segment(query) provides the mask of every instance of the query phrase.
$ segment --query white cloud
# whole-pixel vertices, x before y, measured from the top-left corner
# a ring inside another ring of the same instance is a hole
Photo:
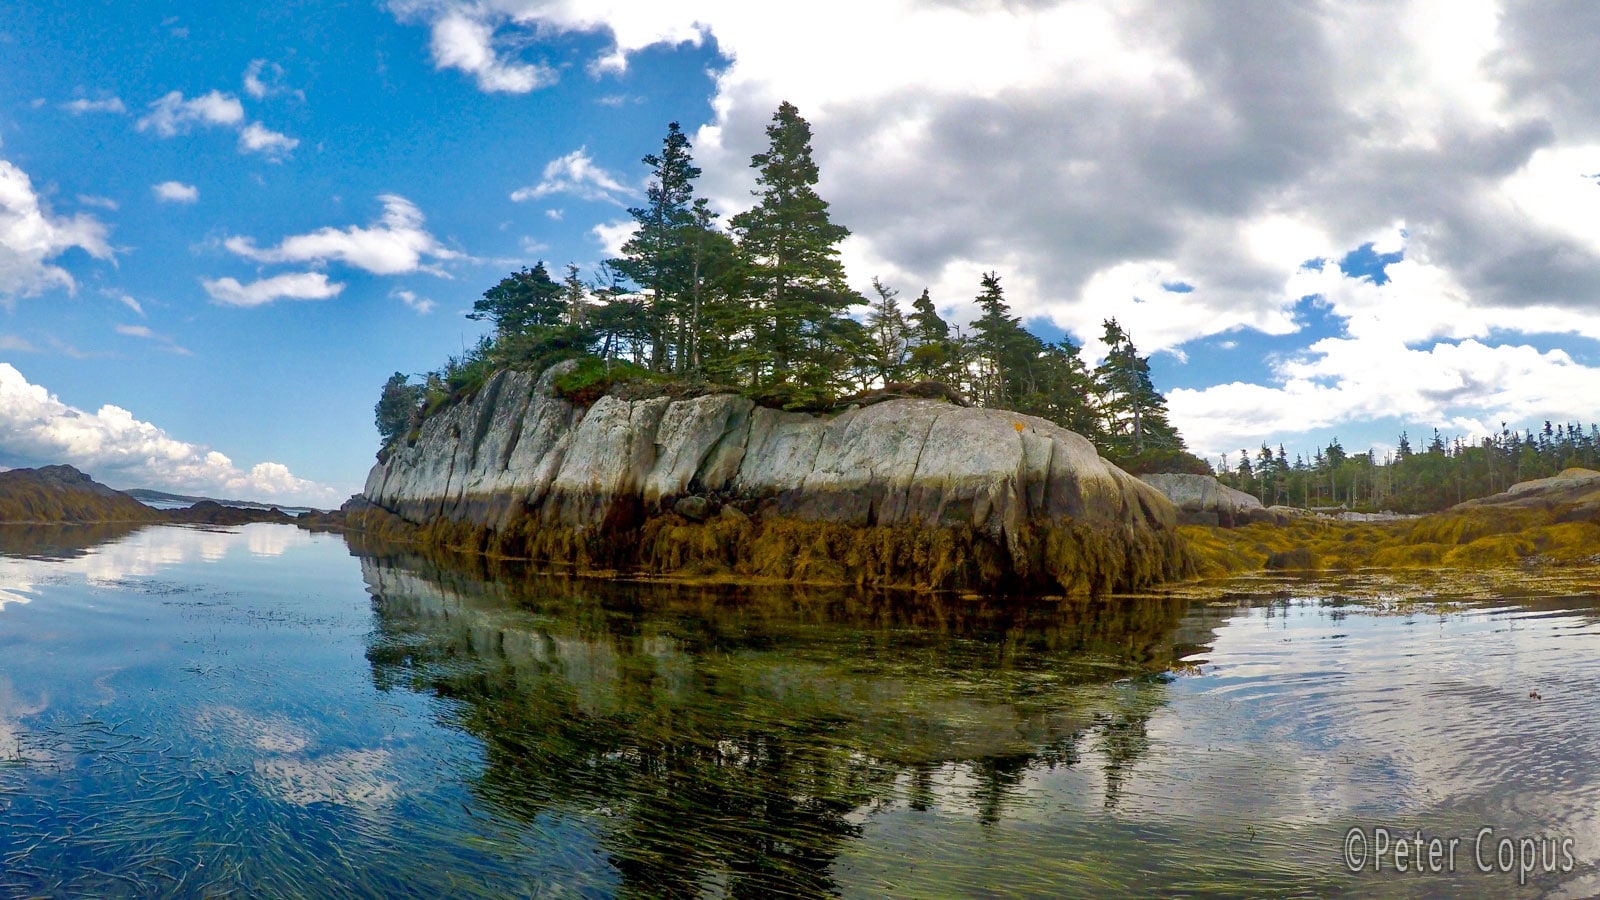
[[[191,351],[179,345],[169,336],[160,334],[155,332],[147,326],[119,324],[114,328],[116,332],[123,335],[152,341],[160,345],[166,351],[185,356],[192,355]]]
[[[320,264],[336,261],[379,275],[405,274],[421,270],[438,273],[438,263],[461,258],[462,254],[446,247],[424,228],[424,217],[415,205],[405,198],[392,194],[378,197],[385,211],[371,227],[350,226],[344,229],[326,227],[310,233],[285,238],[275,247],[259,248],[251,238],[237,236],[226,239],[224,246],[237,255],[262,263],[303,263]]]
[[[137,299],[125,293],[113,294],[118,301],[142,317],[146,316],[142,307]]]
[[[244,118],[243,107],[235,96],[213,90],[205,94],[186,100],[180,91],[172,91],[149,105],[151,112],[139,120],[136,127],[141,131],[152,130],[162,137],[170,137],[188,132],[193,124],[212,126],[237,126]]]
[[[78,248],[97,259],[111,260],[114,252],[107,243],[107,227],[91,216],[81,213],[70,218],[53,216],[34,191],[28,175],[8,161],[0,158],[0,305],[9,305],[16,297],[35,294],[50,287],[75,288],[75,282],[67,272],[51,262],[69,249]]]
[[[548,0],[393,0],[401,17],[470,32],[479,48],[573,32],[609,37],[593,66],[615,71],[640,49],[713,39],[729,64],[715,74],[714,119],[694,136],[706,190],[725,214],[748,205],[749,155],[764,148],[763,128],[779,100],[793,100],[813,124],[824,195],[870,255],[894,262],[906,291],[937,282],[954,261],[1012,258],[1017,312],[1049,315],[1076,332],[1101,318],[1095,309],[1130,265],[1168,269],[1196,288],[1179,305],[1203,311],[1163,329],[1163,346],[1239,327],[1286,328],[1292,303],[1278,292],[1298,264],[1405,219],[1429,254],[1479,297],[1541,290],[1523,276],[1534,273],[1564,291],[1563,306],[1600,301],[1599,191],[1581,191],[1572,168],[1600,136],[1600,112],[1581,102],[1585,38],[1600,21],[1597,12],[1501,6],[1493,2],[1292,5],[1247,18],[1225,8],[1140,2],[937,3],[902,0],[872,4],[825,0],[774,29],[769,6],[713,0],[674,4]],[[1528,179],[1502,184],[1506,174],[1547,148]],[[978,269],[964,275],[963,299],[976,288]]]
[[[14,366],[0,362],[0,450],[29,461],[72,464],[100,480],[198,494],[265,499],[328,506],[338,501],[338,494],[330,488],[296,477],[280,464],[266,461],[241,472],[228,457],[207,447],[175,439],[153,424],[138,420],[128,411],[109,404],[92,413],[65,404],[41,387],[30,383]]]
[[[243,284],[231,277],[215,279],[202,279],[202,285],[215,302],[225,305],[244,307],[255,307],[282,299],[301,300],[320,300],[338,296],[345,287],[342,283],[330,282],[326,274],[318,272],[300,272],[283,274]]]
[[[509,196],[515,202],[535,200],[555,194],[571,194],[587,200],[624,205],[615,195],[636,196],[637,192],[594,163],[587,153],[584,146],[572,152],[548,162],[543,169],[540,181],[534,186],[518,189]]]
[[[1600,340],[1600,311],[1580,311],[1546,304],[1512,308],[1472,301],[1467,292],[1445,269],[1409,258],[1386,266],[1383,285],[1369,278],[1347,276],[1333,263],[1298,271],[1285,285],[1286,296],[1315,296],[1344,333],[1312,342],[1304,351],[1277,362],[1269,384],[1226,383],[1200,389],[1178,389],[1167,394],[1172,420],[1196,451],[1210,456],[1305,431],[1361,427],[1364,423],[1384,418],[1481,436],[1499,431],[1499,422],[1593,419],[1593,398],[1600,395],[1600,368],[1585,366],[1560,349],[1542,351],[1525,344],[1484,344],[1499,329],[1533,333],[1575,334]]]
[[[250,62],[242,76],[245,92],[253,98],[259,100],[280,95],[291,95],[303,101],[305,96],[303,91],[290,88],[286,82],[286,74],[284,68],[279,64],[262,59],[257,59]]]
[[[430,48],[436,69],[457,69],[474,76],[480,89],[487,92],[524,93],[555,83],[558,75],[547,66],[518,61],[499,51],[494,45],[493,28],[469,15],[450,11],[432,22]]]
[[[35,353],[39,351],[32,343],[19,336],[8,334],[0,334],[0,351]]]
[[[275,161],[280,160],[299,145],[299,140],[267,128],[258,122],[252,122],[241,131],[238,144],[241,153],[257,153]]]
[[[405,305],[421,315],[425,315],[433,311],[436,305],[433,300],[418,295],[412,291],[403,289],[392,292],[391,296],[401,300]]]
[[[267,97],[269,90],[267,84],[262,81],[260,77],[267,60],[257,59],[251,61],[243,75],[243,83],[246,93],[258,100]]]
[[[62,104],[62,108],[76,115],[82,115],[88,113],[107,113],[122,114],[126,113],[126,107],[120,98],[113,96],[96,100],[81,98],[75,99]]]
[[[621,256],[623,246],[632,236],[638,227],[636,222],[630,219],[598,224],[591,229],[592,236],[598,241],[606,258]]]
[[[166,181],[152,186],[152,190],[156,197],[161,201],[187,204],[196,202],[199,197],[199,192],[196,186],[176,181]]]
[[[115,212],[119,209],[119,204],[114,200],[110,198],[100,196],[79,194],[77,197],[78,202],[85,206],[100,208]]]

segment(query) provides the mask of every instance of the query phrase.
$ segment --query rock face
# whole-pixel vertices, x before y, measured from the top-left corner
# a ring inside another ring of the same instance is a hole
[[[161,513],[120,492],[94,481],[86,474],[70,466],[53,465],[32,469],[15,469],[0,473],[0,522],[27,523],[155,522],[163,518]]]
[[[931,399],[896,399],[825,417],[760,408],[744,397],[725,393],[684,400],[602,398],[586,409],[555,395],[552,384],[564,366],[542,373],[500,372],[474,397],[428,419],[414,440],[397,445],[372,470],[352,512],[356,527],[377,528],[384,513],[423,529],[434,543],[588,566],[639,565],[660,571],[697,570],[780,577],[910,583],[936,587],[993,585],[995,580],[1096,590],[1135,586],[1182,574],[1188,560],[1173,531],[1177,513],[1161,494],[1103,460],[1085,439],[1043,420],[1000,410],[964,408]]]
[[[1195,474],[1147,474],[1139,477],[1142,481],[1158,490],[1177,508],[1181,524],[1236,527],[1255,522],[1278,522],[1288,516],[1278,508],[1265,509],[1257,497],[1221,484],[1215,477]]]
[[[1502,493],[1483,498],[1467,501],[1453,508],[1457,510],[1492,507],[1550,510],[1569,507],[1572,512],[1582,512],[1585,519],[1592,513],[1600,513],[1600,472],[1583,468],[1569,468],[1554,476],[1516,483]]]

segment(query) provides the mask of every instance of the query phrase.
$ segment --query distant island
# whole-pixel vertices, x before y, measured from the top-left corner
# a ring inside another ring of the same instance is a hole
[[[214,503],[221,506],[263,510],[277,509],[289,514],[296,515],[318,511],[309,507],[286,506],[256,501],[236,500],[199,496],[175,494],[146,488],[132,488],[121,492],[148,505],[158,508],[169,509],[185,507],[200,503]]]
[[[256,522],[308,523],[319,515],[315,510],[302,510],[299,518],[279,507],[257,504],[243,505],[206,498],[189,498],[149,490],[116,491],[70,465],[53,465],[36,468],[21,468],[0,472],[0,525],[97,525],[117,523],[144,524],[172,523],[234,525]],[[172,501],[193,500],[191,504],[179,507],[158,508],[145,500],[153,495],[156,500]]]

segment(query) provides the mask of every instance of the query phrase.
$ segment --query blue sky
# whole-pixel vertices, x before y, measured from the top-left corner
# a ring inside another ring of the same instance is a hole
[[[667,121],[681,121],[706,172],[701,189],[725,215],[748,204],[750,157],[778,100],[793,100],[814,125],[824,194],[853,235],[843,252],[851,281],[864,289],[876,274],[911,298],[925,286],[952,316],[966,319],[981,271],[999,270],[1015,307],[1046,335],[1071,334],[1094,352],[1101,318],[1118,316],[1146,352],[1191,445],[1209,456],[1268,440],[1304,451],[1337,435],[1347,448],[1392,444],[1399,427],[1463,434],[1549,418],[1591,420],[1600,390],[1600,115],[1586,74],[1600,25],[1590,8],[1527,10],[1482,1],[1264,11],[1248,22],[1225,11],[1136,3],[645,4],[616,0],[365,0],[361,2],[0,4],[0,466],[70,461],[110,483],[333,505],[359,487],[376,449],[371,407],[387,374],[434,368],[480,333],[461,313],[502,274],[538,259],[590,269],[616,245]]]

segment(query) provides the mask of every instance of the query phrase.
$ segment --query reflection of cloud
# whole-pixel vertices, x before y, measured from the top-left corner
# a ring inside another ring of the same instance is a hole
[[[334,803],[344,805],[377,805],[392,801],[397,793],[395,783],[386,776],[391,755],[388,751],[374,749],[342,752],[319,758],[289,757],[259,760],[255,764],[255,772],[265,785],[290,803],[305,806],[315,803]]]
[[[23,748],[18,737],[24,732],[19,722],[21,718],[36,715],[46,710],[49,704],[43,697],[35,704],[25,704],[16,696],[10,679],[0,674],[0,760],[19,759],[30,762],[50,762],[53,758],[49,751],[37,748]]]
[[[303,751],[314,744],[312,734],[282,715],[257,716],[232,706],[210,705],[201,708],[195,715],[195,724],[199,730],[206,732],[228,744],[242,747],[246,746],[268,753],[291,753]]]
[[[9,603],[27,603],[35,585],[48,579],[57,580],[77,575],[90,584],[114,583],[130,577],[149,577],[166,567],[199,562],[214,563],[242,550],[258,556],[279,557],[290,549],[312,543],[317,537],[293,526],[265,523],[256,523],[230,528],[195,528],[172,526],[152,526],[94,548],[75,558],[46,560],[0,556],[0,611]]]

